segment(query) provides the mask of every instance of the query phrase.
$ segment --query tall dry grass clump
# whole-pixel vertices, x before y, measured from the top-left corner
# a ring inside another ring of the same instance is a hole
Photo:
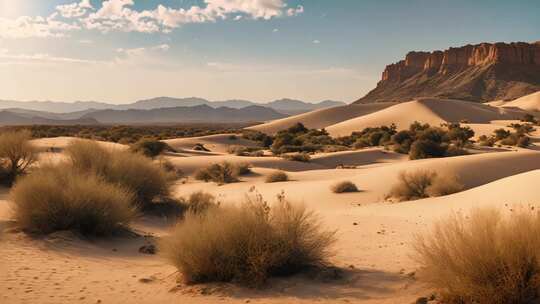
[[[414,200],[430,197],[447,195],[461,191],[464,189],[464,185],[460,183],[456,176],[447,174],[442,175],[430,170],[418,170],[409,172],[405,171],[400,172],[398,176],[398,183],[393,186],[388,195],[389,198],[393,198],[399,201]]]
[[[212,181],[218,184],[225,184],[229,183],[238,182],[238,176],[240,172],[237,167],[228,162],[224,162],[222,163],[218,163],[212,164],[205,168],[202,168],[196,171],[194,175],[195,179],[205,181],[205,182]]]
[[[94,174],[102,178],[106,181],[128,189],[134,193],[137,204],[143,206],[151,203],[155,199],[169,196],[169,190],[173,180],[172,174],[168,173],[158,164],[147,158],[142,155],[122,150],[110,150],[103,147],[95,142],[84,140],[80,140],[71,144],[66,150],[69,159],[74,168],[80,172],[88,174]]]
[[[204,213],[188,213],[183,221],[179,223],[171,235],[163,240],[161,244],[162,253],[177,268],[187,282],[196,283],[215,281],[235,281],[247,285],[259,285],[265,282],[269,276],[293,274],[305,268],[327,265],[334,240],[334,232],[323,231],[317,216],[303,207],[294,205],[282,198],[271,208],[259,197],[254,200],[248,200],[240,206],[221,206],[217,208],[210,208]]]
[[[126,225],[136,216],[136,209],[132,206],[133,194],[129,190],[113,184],[108,183],[102,178],[92,174],[82,174],[75,171],[71,166],[63,165],[46,165],[18,181],[11,192],[11,199],[14,203],[14,212],[18,225],[27,230],[42,233],[49,233],[60,230],[74,230],[83,234],[100,235],[109,234]]]
[[[418,237],[415,246],[422,269],[419,277],[429,283],[441,293],[444,303],[478,303],[483,304],[532,303],[540,297],[540,216],[538,212],[529,210],[521,210],[505,216],[495,209],[483,209],[472,212],[469,218],[462,215],[455,215],[436,224],[433,233]]]
[[[0,182],[7,185],[12,185],[16,178],[26,173],[28,169],[37,159],[37,150],[30,144],[31,132],[26,130],[20,131],[11,131],[3,132],[0,136]]]
[[[205,212],[210,208],[216,207],[220,204],[212,194],[201,191],[198,191],[191,194],[187,200],[187,207],[190,213],[199,214]]]

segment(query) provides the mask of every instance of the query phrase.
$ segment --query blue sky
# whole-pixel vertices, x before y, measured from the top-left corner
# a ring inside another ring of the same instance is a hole
[[[217,100],[237,98],[263,102],[284,97],[313,101],[328,99],[351,101],[360,97],[375,86],[385,65],[401,59],[408,51],[441,49],[472,43],[504,41],[540,41],[540,2],[536,0],[498,1],[477,0],[471,1],[415,0],[408,1],[326,0],[116,0],[99,1],[93,0],[0,0],[0,80],[3,84],[0,99],[37,100],[96,100],[120,103],[157,96],[196,96]]]

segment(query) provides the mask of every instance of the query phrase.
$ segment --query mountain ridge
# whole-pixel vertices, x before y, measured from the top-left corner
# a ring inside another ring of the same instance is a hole
[[[355,103],[364,103],[386,101],[407,101],[420,97],[432,97],[457,99],[480,102],[490,101],[498,99],[514,99],[540,90],[540,42],[529,43],[523,42],[499,43],[482,43],[474,45],[469,44],[461,47],[452,47],[442,51],[422,52],[414,51],[407,54],[405,59],[386,66],[376,87],[363,97]]]
[[[57,101],[22,101],[0,100],[0,109],[15,109],[41,111],[52,113],[66,113],[92,110],[116,109],[120,110],[137,109],[146,110],[162,108],[198,106],[204,104],[214,108],[225,107],[229,107],[239,109],[250,106],[260,106],[270,108],[288,115],[296,114],[322,108],[333,106],[345,105],[345,102],[337,101],[325,100],[318,103],[310,103],[298,100],[290,99],[281,99],[265,103],[258,103],[246,100],[235,99],[220,101],[210,101],[204,98],[192,97],[183,98],[165,97],[154,97],[156,98],[138,100],[132,103],[120,105],[102,102],[92,101],[59,102]],[[287,101],[294,102],[297,106],[291,109],[287,106],[283,106],[281,101]]]

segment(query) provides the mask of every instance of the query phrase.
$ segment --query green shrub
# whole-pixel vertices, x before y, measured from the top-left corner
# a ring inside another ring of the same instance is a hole
[[[107,149],[92,141],[81,140],[73,143],[67,147],[66,152],[69,159],[75,169],[82,173],[91,174],[95,174],[106,181],[123,187],[134,193],[137,204],[143,207],[151,203],[155,200],[169,196],[173,179],[170,174],[166,172],[156,163],[144,156],[127,151]]]
[[[274,171],[266,177],[266,183],[283,182],[288,181],[289,179],[288,174],[282,171]]]
[[[335,241],[334,232],[323,231],[317,217],[303,207],[293,205],[282,199],[275,205],[270,207],[259,198],[253,201],[247,201],[241,206],[222,206],[218,208],[211,208],[202,214],[188,213],[184,220],[180,222],[170,236],[164,238],[160,247],[163,254],[178,270],[189,284],[215,281],[232,281],[251,286],[261,286],[270,276],[293,274],[309,267],[318,267],[327,265],[332,246]]]
[[[237,169],[230,162],[224,162],[219,164],[220,163],[212,164],[205,168],[198,169],[195,173],[195,179],[205,181],[205,182],[212,181],[219,184],[224,184],[236,182],[238,181]]]
[[[411,160],[420,159],[431,158],[444,157],[446,153],[446,147],[437,142],[430,140],[425,139],[423,140],[418,140],[414,142],[411,146],[409,153],[409,157]]]
[[[9,186],[11,186],[16,179],[18,177],[25,174],[30,166],[37,160],[37,150],[30,144],[31,134],[28,130],[23,130],[21,131],[9,131],[5,132],[0,135],[0,182]]]
[[[455,214],[447,219],[439,222],[435,226],[433,232],[423,236],[418,236],[414,246],[417,253],[417,259],[421,265],[418,277],[441,293],[443,303],[533,303],[539,299],[540,291],[540,217],[538,211],[524,210],[516,211],[507,216],[502,216],[500,212],[494,209],[481,209],[474,211],[467,217],[462,214]]]
[[[287,159],[285,160],[304,162],[310,162],[311,158],[309,154],[305,153],[293,153],[291,154],[287,154],[283,155],[283,158]]]
[[[507,130],[501,128],[499,129],[494,130],[495,139],[498,140],[502,140],[510,136],[511,134],[511,132]]]
[[[171,149],[167,143],[153,139],[145,138],[138,141],[131,146],[132,151],[137,153],[141,153],[146,156],[152,158],[156,157],[166,151]]]
[[[350,181],[343,181],[335,184],[331,187],[332,192],[336,193],[340,193],[357,192],[359,191],[356,185]]]
[[[124,227],[136,216],[136,209],[132,206],[133,193],[124,188],[107,182],[102,178],[92,173],[82,174],[69,165],[63,164],[45,166],[18,181],[12,190],[11,196],[14,206],[14,212],[18,225],[27,230],[40,233],[49,233],[61,230],[72,230],[91,235],[109,235],[119,228]]]

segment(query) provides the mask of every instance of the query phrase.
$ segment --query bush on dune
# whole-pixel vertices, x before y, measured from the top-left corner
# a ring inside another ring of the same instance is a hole
[[[29,131],[23,130],[21,131],[9,131],[5,132],[0,135],[0,182],[10,186],[12,185],[16,178],[26,173],[28,168],[37,160],[37,150],[30,144],[31,134]]]
[[[222,163],[218,163],[212,164],[208,167],[199,169],[195,173],[195,179],[200,180],[207,182],[212,181],[218,184],[225,184],[229,183],[238,182],[238,172],[232,164],[228,162],[224,162]]]
[[[415,245],[418,260],[422,267],[419,277],[440,292],[443,303],[535,303],[540,297],[540,216],[537,211],[527,210],[518,210],[507,216],[503,216],[495,209],[474,210],[469,217],[457,214],[436,224],[432,233],[422,236],[418,236]]]
[[[215,207],[219,205],[215,198],[212,194],[201,191],[193,192],[189,197],[187,201],[187,206],[190,213],[199,214],[204,212],[210,208]]]
[[[136,210],[132,204],[134,198],[132,192],[122,187],[108,183],[103,179],[93,174],[81,174],[65,163],[58,165],[46,165],[18,181],[11,192],[11,199],[14,204],[14,212],[18,225],[29,231],[41,233],[49,233],[60,230],[72,230],[91,235],[107,235],[128,224],[136,214]]]
[[[168,150],[173,150],[167,143],[157,140],[149,138],[143,138],[135,143],[130,147],[132,151],[137,153],[141,153],[147,157],[154,158],[158,156]]]
[[[415,200],[430,197],[447,195],[458,192],[463,190],[464,187],[454,175],[441,175],[429,170],[416,170],[418,171],[409,172],[403,171],[398,174],[398,183],[393,186],[388,195],[389,198],[393,198],[399,201]]]
[[[109,150],[92,141],[85,141],[81,140],[73,143],[65,150],[71,163],[75,169],[84,174],[95,174],[106,181],[123,187],[133,192],[137,203],[143,207],[156,199],[167,197],[174,177],[169,173],[165,172],[160,165],[147,158],[142,155],[120,150]]]
[[[290,161],[307,162],[311,162],[311,158],[309,154],[305,153],[292,153],[290,154],[285,154],[284,153],[283,158]]]
[[[283,171],[278,170],[273,172],[267,176],[265,181],[266,183],[283,182],[288,181],[289,179],[288,174]]]
[[[359,191],[356,185],[350,181],[343,181],[335,184],[331,187],[332,192],[337,193],[342,193],[357,192]]]
[[[254,200],[249,200],[240,206],[223,206],[212,208],[201,214],[188,213],[183,221],[179,222],[172,234],[164,239],[161,244],[161,252],[179,271],[187,282],[194,283],[217,281],[233,281],[252,286],[259,286],[272,276],[292,274],[307,268],[327,265],[334,239],[334,233],[322,230],[317,217],[303,207],[293,205],[281,198],[276,205],[269,207],[260,197]]]

